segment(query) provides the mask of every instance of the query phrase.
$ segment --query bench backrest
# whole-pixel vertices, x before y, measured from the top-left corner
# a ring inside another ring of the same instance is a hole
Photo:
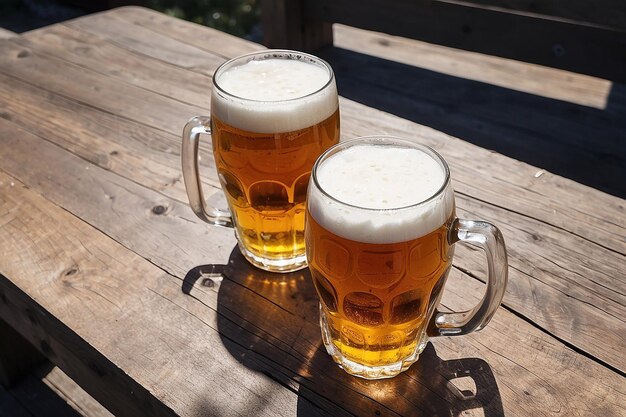
[[[452,47],[570,70],[619,81],[626,81],[626,2],[619,0],[473,0],[469,1],[441,0],[262,0],[262,14],[265,46],[313,51],[320,47],[332,44],[332,23],[339,23]]]

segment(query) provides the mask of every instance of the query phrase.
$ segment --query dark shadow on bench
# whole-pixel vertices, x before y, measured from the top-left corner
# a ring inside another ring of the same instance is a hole
[[[605,109],[598,109],[517,91],[485,83],[448,75],[335,47],[327,47],[316,52],[331,64],[335,71],[340,94],[344,97],[438,130],[485,148],[492,149],[503,154],[619,197],[626,198],[626,129],[626,85],[614,83]]]
[[[499,388],[490,365],[482,359],[473,357],[445,360],[440,358],[431,342],[416,363],[405,373],[388,380],[368,381],[350,376],[335,364],[324,348],[318,323],[318,300],[308,269],[286,274],[274,274],[257,269],[249,264],[235,246],[226,265],[201,265],[189,270],[182,284],[182,292],[191,296],[207,289],[218,291],[217,308],[217,325],[222,343],[236,360],[249,369],[267,376],[297,394],[297,415],[301,417],[325,415],[387,415],[395,412],[425,415],[457,416],[470,409],[482,408],[486,417],[499,417],[504,416]],[[270,404],[262,398],[251,396],[254,400],[248,402],[242,415],[257,415]],[[207,398],[191,406],[197,414],[217,408],[210,394],[215,387],[207,387]],[[453,381],[462,378],[472,381],[473,389],[458,388]],[[268,383],[258,389],[271,395],[272,385]]]

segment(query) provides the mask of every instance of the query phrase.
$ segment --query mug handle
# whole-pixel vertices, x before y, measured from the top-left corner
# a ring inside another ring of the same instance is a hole
[[[450,313],[436,312],[428,326],[428,336],[446,336],[461,335],[480,330],[485,327],[494,315],[502,300],[508,279],[508,267],[506,250],[503,236],[497,227],[487,222],[467,220],[457,218],[451,227],[448,239],[451,245],[461,241],[481,247],[486,252],[488,268],[487,287],[482,300],[472,309],[467,311]]]
[[[199,137],[202,132],[211,136],[211,118],[204,116],[196,116],[189,120],[184,127],[182,137],[182,147],[181,151],[182,169],[185,186],[190,205],[195,214],[201,219],[210,224],[227,227],[233,227],[232,217],[229,212],[212,207],[208,207],[203,194],[201,181],[199,174],[198,159]]]

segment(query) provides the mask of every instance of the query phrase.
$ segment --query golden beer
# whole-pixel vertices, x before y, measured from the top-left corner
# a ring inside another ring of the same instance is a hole
[[[374,244],[354,241],[338,236],[319,225],[312,215],[307,218],[307,241],[309,265],[314,284],[324,306],[325,319],[328,332],[324,335],[338,352],[346,359],[370,367],[382,367],[404,361],[417,352],[428,322],[440,297],[443,286],[451,265],[452,247],[447,241],[450,226],[454,218],[453,214],[446,222],[434,231],[422,237],[408,241],[385,244]]]
[[[456,218],[454,196],[447,164],[435,151],[425,146],[389,136],[374,136],[361,138],[335,145],[323,154],[314,165],[308,190],[305,235],[307,257],[313,282],[320,299],[320,325],[324,344],[328,352],[339,365],[350,374],[369,379],[390,378],[405,370],[418,359],[430,336],[466,334],[481,329],[488,323],[501,302],[507,282],[507,260],[504,242],[500,231],[490,223]],[[452,263],[454,244],[459,241],[469,242],[484,249],[487,255],[488,275],[485,296],[472,310],[454,313],[435,313]]]
[[[335,360],[350,373],[368,378],[388,377],[399,373],[415,361],[425,345],[427,327],[437,305],[451,265],[453,247],[447,238],[455,218],[453,194],[445,169],[434,156],[420,149],[384,146],[375,142],[358,146],[337,145],[346,147],[329,156],[325,153],[314,167],[314,180],[310,187],[306,231],[307,257],[313,281],[321,301],[321,324],[324,343]]]
[[[222,187],[225,191],[241,244],[254,256],[276,260],[290,259],[304,254],[304,218],[306,195],[311,169],[316,159],[328,148],[339,141],[339,113],[338,108],[330,117],[312,126],[291,132],[261,133],[246,131],[228,125],[214,116],[212,120],[213,151]]]
[[[274,272],[288,272],[306,267],[304,240],[304,217],[306,193],[311,170],[316,159],[326,150],[339,141],[339,108],[337,90],[332,69],[326,62],[314,56],[300,52],[284,50],[266,50],[237,57],[221,65],[214,74],[210,117],[198,116],[191,119],[183,129],[182,156],[183,174],[191,208],[202,220],[215,225],[234,227],[239,247],[246,259],[259,268]],[[198,171],[198,143],[200,134],[210,134],[219,179],[229,207],[229,212],[206,206]]]

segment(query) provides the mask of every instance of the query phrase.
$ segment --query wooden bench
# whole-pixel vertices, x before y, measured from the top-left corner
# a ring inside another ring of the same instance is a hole
[[[618,81],[626,81],[626,3],[616,0],[591,1],[581,0],[564,2],[557,0],[536,1],[522,0],[473,0],[467,1],[445,0],[266,0],[262,2],[262,16],[265,46],[313,51],[333,43],[332,23],[338,23],[461,49],[564,69]]]
[[[262,2],[266,46],[313,50],[329,62],[335,70],[341,95],[362,103],[433,128],[623,198],[626,194],[626,182],[617,179],[626,177],[626,86],[618,81],[626,76],[624,35],[626,6],[619,2],[602,1],[603,7],[591,7],[585,2],[569,2],[564,7],[555,1],[540,2],[535,6],[522,1],[507,1],[508,9],[487,7],[487,0],[470,3],[409,1],[385,2],[367,0],[359,3],[348,1],[273,1]],[[582,55],[578,58],[558,57],[551,52],[558,37],[569,50]],[[608,57],[593,60],[586,47]],[[515,37],[512,41],[500,42],[502,50],[496,49],[504,34]],[[599,39],[601,33],[608,42],[588,43]],[[588,61],[591,66],[580,67]]]
[[[17,34],[11,31],[4,29],[5,28],[0,28],[0,39],[7,39],[16,36]]]
[[[188,416],[225,415],[446,415],[525,416],[557,411],[564,415],[622,415],[626,401],[624,391],[626,334],[623,268],[625,250],[624,201],[533,166],[473,145],[430,128],[341,97],[342,138],[382,132],[408,137],[435,148],[451,163],[460,217],[482,217],[500,225],[509,245],[510,282],[503,304],[485,330],[465,337],[434,339],[416,366],[392,381],[366,382],[349,377],[332,362],[321,345],[315,292],[307,272],[277,277],[251,268],[240,256],[231,230],[208,228],[190,211],[180,176],[180,128],[186,119],[208,109],[211,74],[225,59],[263,47],[141,8],[123,8],[41,29],[0,44],[0,317],[115,415]],[[444,306],[459,311],[483,295],[483,258],[469,248],[459,248],[444,296]],[[207,198],[222,194],[210,157],[202,159]],[[365,46],[381,38],[362,32]],[[211,147],[203,141],[203,156]]]

